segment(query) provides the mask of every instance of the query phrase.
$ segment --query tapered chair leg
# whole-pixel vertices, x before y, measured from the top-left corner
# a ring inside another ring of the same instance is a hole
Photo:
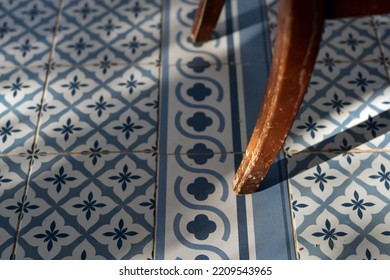
[[[206,41],[211,39],[214,30],[222,9],[224,4],[225,0],[201,0],[199,3],[194,22],[192,26],[191,37],[194,42],[201,42]]]
[[[264,178],[273,163],[287,136],[296,116],[308,86],[318,52],[325,15],[324,0],[306,0],[303,5],[302,0],[280,0],[278,17],[278,25],[276,41],[270,74],[261,110],[245,154],[233,180],[233,187],[237,194],[247,194],[255,192]]]

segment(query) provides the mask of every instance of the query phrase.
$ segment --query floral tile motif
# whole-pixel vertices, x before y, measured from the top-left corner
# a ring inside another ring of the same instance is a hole
[[[78,152],[97,150],[114,151],[127,150],[138,151],[147,142],[156,140],[157,103],[158,85],[158,68],[154,66],[145,66],[113,66],[106,70],[99,67],[65,68],[59,67],[54,70],[49,77],[49,87],[45,97],[44,110],[41,123],[41,137],[38,141],[38,146],[45,152],[50,147],[57,151],[80,151]],[[80,146],[80,141],[87,144]]]
[[[238,231],[236,201],[236,197],[231,188],[229,182],[232,178],[234,172],[232,155],[214,155],[210,157],[202,155],[194,157],[187,155],[178,155],[174,156],[160,156],[159,162],[167,172],[159,171],[159,181],[167,183],[159,187],[157,200],[157,223],[156,234],[161,237],[156,240],[156,259],[238,259],[240,251],[238,240]]]
[[[24,214],[21,231],[16,258],[21,259],[29,258],[36,259],[112,259],[151,258],[152,252],[144,250],[152,240],[154,218],[155,162],[142,159],[153,155],[144,155],[140,157],[136,154],[97,154],[96,156],[79,154],[70,156],[43,156],[35,161],[25,204],[30,207]]]
[[[13,259],[13,247],[21,212],[22,204],[26,183],[29,162],[23,162],[20,164],[15,164],[13,160],[19,161],[14,157],[1,157],[0,160],[0,225],[1,223],[0,232],[0,259]],[[28,210],[28,204],[24,209]]]
[[[289,237],[284,234],[290,228],[283,219],[290,216],[287,212],[283,212],[282,208],[289,208],[280,201],[283,195],[278,187],[281,179],[280,168],[273,174],[274,178],[267,183],[277,185],[270,191],[261,192],[253,196],[237,197],[231,187],[231,181],[242,155],[242,147],[246,140],[247,130],[252,129],[247,126],[246,106],[251,109],[247,112],[253,112],[254,104],[245,99],[241,94],[246,86],[251,87],[249,97],[258,97],[259,87],[251,86],[248,81],[258,80],[258,75],[245,76],[248,72],[260,70],[266,76],[265,62],[257,56],[255,60],[250,58],[255,52],[248,51],[245,57],[232,47],[239,44],[238,40],[261,41],[254,32],[247,29],[243,40],[238,34],[230,34],[239,23],[221,19],[221,24],[217,27],[217,31],[226,29],[228,34],[200,46],[191,46],[190,41],[180,44],[182,29],[188,35],[191,22],[184,19],[185,11],[194,11],[197,3],[186,1],[165,1],[169,12],[165,13],[163,47],[170,50],[162,53],[162,88],[160,101],[159,160],[157,199],[155,255],[157,259],[245,259],[268,258],[294,258],[287,251]],[[272,217],[278,216],[280,223],[275,223],[268,217],[256,215],[262,202],[271,197],[276,198],[274,205],[281,205]],[[242,16],[247,10],[241,10],[236,0],[230,4],[226,4],[224,17],[245,21]],[[261,61],[260,66],[246,65],[225,65],[229,61]],[[219,40],[226,40],[227,45],[218,45],[215,58],[207,54],[215,46],[211,46]],[[259,239],[263,237],[266,242],[271,241],[278,246],[267,246]],[[265,228],[281,232],[270,237]],[[261,9],[257,1],[255,9]],[[179,52],[184,55],[176,56]],[[172,24],[175,28],[168,28]]]
[[[336,64],[327,66],[323,64],[317,63],[309,88],[285,145],[286,151],[319,150],[340,150],[389,148],[389,114],[390,104],[388,100],[390,96],[389,85],[385,68],[378,63],[352,64]]]
[[[349,18],[333,20],[326,20],[324,31],[322,37],[321,48],[318,55],[318,60],[326,62],[330,60],[341,61],[368,61],[377,60],[381,57],[380,49],[373,24],[372,17],[358,17],[354,18]]]
[[[45,1],[34,0],[22,5],[17,5],[21,2],[9,1],[4,1],[0,5],[0,56],[2,59],[2,66],[12,66],[43,65],[49,61],[50,50],[53,39],[53,32],[56,22],[59,0],[52,1],[44,0]]]
[[[219,68],[214,65],[202,67],[194,67],[179,64],[175,67],[163,68],[162,71],[168,71],[170,76],[169,91],[162,97],[161,106],[167,107],[167,119],[160,119],[160,130],[164,130],[167,137],[166,145],[160,145],[160,152],[169,154],[186,152],[191,153],[224,153],[233,151],[231,140],[232,129],[230,124],[230,120],[225,117],[230,115],[230,106],[229,85],[220,81],[228,80],[229,74],[229,66],[223,66]]]
[[[95,64],[97,59],[102,60],[106,59],[115,63],[155,63],[159,61],[160,23],[160,0],[148,1],[144,0],[140,1],[118,1],[120,2],[100,1],[65,1],[62,10],[62,18],[57,42],[55,60],[57,64],[67,65],[80,64]]]
[[[390,24],[390,15],[378,15],[374,17],[374,23],[378,33],[380,45],[383,51],[383,53],[381,57],[381,62],[387,65],[387,69],[389,69],[389,67],[388,67],[390,63],[389,59],[390,49],[390,33],[388,29],[388,28]]]
[[[38,119],[39,107],[40,100],[42,97],[46,71],[42,68],[26,68],[22,69],[14,68],[2,68],[0,71],[0,141],[0,154],[14,154],[20,152],[20,148],[25,152],[31,148],[33,144],[33,139]]]
[[[347,154],[341,153],[298,154],[288,158],[292,201],[292,206],[297,236],[297,247],[301,259],[389,259],[390,253],[389,225],[390,183],[388,163],[390,159],[389,154],[384,152],[380,153],[351,153]]]

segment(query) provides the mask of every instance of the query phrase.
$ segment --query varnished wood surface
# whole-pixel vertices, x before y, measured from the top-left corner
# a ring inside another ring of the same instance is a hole
[[[318,52],[324,20],[324,6],[325,0],[306,0],[303,6],[301,0],[281,0],[279,6],[278,26],[274,52],[268,83],[260,112],[251,138],[240,166],[233,180],[233,187],[237,194],[247,194],[255,192],[273,163],[285,140],[293,123],[309,83]]]
[[[198,7],[192,27],[191,33],[191,37],[194,42],[201,42],[206,41],[211,39],[214,30],[220,14],[224,4],[225,0],[200,0]]]

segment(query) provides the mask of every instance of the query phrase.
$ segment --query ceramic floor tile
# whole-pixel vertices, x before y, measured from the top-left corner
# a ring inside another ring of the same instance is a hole
[[[254,124],[264,88],[268,71],[267,64],[261,56],[270,53],[258,53],[249,48],[250,42],[259,42],[258,46],[269,47],[262,40],[264,32],[256,33],[250,22],[244,19],[249,9],[238,10],[236,6],[238,2],[233,1],[232,5],[225,6],[227,15],[242,13],[239,17],[234,17],[235,22],[220,22],[232,31],[240,25],[245,31],[241,34],[227,34],[227,60],[243,62],[233,66],[207,59],[204,50],[212,48],[206,45],[196,46],[192,50],[178,45],[185,54],[171,57],[172,53],[179,53],[175,44],[171,42],[173,32],[166,32],[171,23],[173,25],[184,11],[179,7],[177,14],[164,14],[163,47],[170,49],[162,53],[162,73],[160,105],[159,150],[159,169],[157,199],[156,236],[162,236],[156,239],[156,259],[233,259],[296,258],[293,247],[287,192],[281,191],[284,179],[281,170],[277,167],[273,169],[272,176],[267,179],[268,189],[253,196],[236,197],[231,188],[231,181]],[[264,201],[273,197],[273,216],[281,223],[275,223],[268,215],[256,215]],[[240,42],[245,42],[244,47],[231,50]],[[221,200],[215,194],[216,190],[223,191]],[[252,13],[253,20],[260,19],[259,14]],[[267,229],[281,233],[271,235]],[[172,58],[176,59],[177,63],[170,62]],[[205,213],[199,213],[200,209],[205,209]],[[261,23],[257,22],[255,27],[260,27]],[[197,191],[201,186],[206,189]],[[231,208],[226,208],[227,201]],[[230,247],[226,244],[227,239],[230,243]],[[168,186],[175,186],[174,190]]]
[[[154,1],[138,1],[134,2],[122,1],[65,1],[62,11],[62,17],[57,42],[55,58],[54,59],[57,64],[65,65],[82,64],[93,64],[97,62],[96,58],[102,60],[107,59],[115,63],[155,63],[159,61],[160,53],[159,49],[160,45],[160,21],[161,17],[160,8],[160,0]]]
[[[279,167],[282,161],[277,162],[262,186],[262,190],[252,195],[237,197],[230,186],[235,170],[235,165],[239,160],[240,155],[199,155],[195,157],[189,153],[185,155],[160,156],[157,194],[156,231],[157,237],[155,250],[157,259],[295,259],[290,221],[289,202],[287,192],[287,187]]]
[[[390,157],[388,153],[382,153],[335,153],[301,154],[290,157],[288,161],[292,200],[297,238],[297,246],[301,259],[390,259],[389,221],[390,183],[388,176],[388,164]]]
[[[230,182],[239,164],[256,120],[269,70],[272,44],[274,40],[278,5],[276,0],[250,1],[244,5],[235,0],[226,3],[212,40],[202,44],[192,44],[188,37],[198,1],[179,0],[81,0],[33,0],[21,5],[19,1],[0,1],[0,129],[0,255],[2,259],[293,259],[389,259],[389,143],[389,72],[387,32],[388,15],[327,21],[315,71],[299,115],[283,151],[279,155],[257,193],[239,198],[233,193]],[[37,142],[33,143],[37,123],[39,127]],[[44,86],[48,69],[48,87]],[[52,55],[55,63],[47,64]]]
[[[53,39],[53,31],[56,23],[59,0],[53,1],[41,1],[36,0],[27,2],[25,5],[14,5],[21,2],[5,1],[0,5],[0,16],[2,19],[0,23],[2,27],[0,33],[0,56],[2,59],[1,66],[10,66],[43,65],[49,61],[50,50]]]
[[[357,17],[355,18],[351,18],[332,20],[327,20],[325,26],[320,49],[318,56],[318,60],[330,60],[330,59],[338,61],[367,61],[378,60],[381,55],[380,49],[374,26],[372,17]]]
[[[390,15],[378,15],[374,17],[374,23],[378,33],[378,36],[381,48],[383,53],[380,58],[379,58],[382,63],[386,65],[388,72],[389,77],[390,75],[389,69],[390,63],[389,57],[390,51],[390,34],[388,30],[388,26],[390,25]]]
[[[156,241],[156,259],[238,259],[240,254],[239,229],[237,213],[237,198],[230,187],[230,183],[234,171],[232,155],[222,155],[200,156],[195,159],[187,155],[178,155],[174,156],[160,156],[159,163],[159,182],[157,200],[157,217],[156,233],[159,237]]]
[[[43,89],[45,81],[46,71],[44,68],[4,68],[0,70],[0,122],[0,135],[1,141],[0,154],[9,154],[24,153],[31,149],[38,119],[40,99],[42,98]]]
[[[231,138],[232,134],[231,120],[230,119],[231,102],[229,82],[230,78],[230,67],[226,66],[218,67],[215,65],[200,68],[200,67],[193,68],[186,65],[179,65],[176,67],[162,67],[163,75],[168,76],[166,81],[168,89],[162,94],[160,104],[163,109],[162,114],[168,116],[160,119],[160,133],[167,136],[164,140],[161,136],[160,149],[160,153],[164,154],[181,153],[191,149],[194,145],[201,144],[210,148],[212,153],[224,153],[233,151]]]
[[[215,52],[215,48],[208,44],[198,47],[189,41],[185,44],[190,45],[195,49],[190,50],[182,45],[170,41],[177,31],[172,32],[166,27],[163,33],[163,47],[170,50],[163,52],[162,57],[163,62],[160,104],[160,135],[159,148],[161,154],[184,153],[189,151],[197,153],[209,152],[213,153],[242,152],[247,144],[248,131],[252,131],[254,124],[253,116],[257,114],[268,71],[266,63],[253,63],[265,58],[260,58],[259,54],[249,49],[249,45],[255,41],[266,50],[267,46],[262,40],[261,29],[257,34],[253,28],[231,37],[221,47],[222,52]],[[185,12],[186,3],[167,2],[167,7],[176,12],[165,15],[164,24],[175,26]],[[228,17],[235,13],[239,13],[239,17],[234,19],[241,23],[243,28],[251,26],[247,21],[243,22],[248,10],[237,10],[237,2],[233,1],[232,5],[227,5]],[[236,59],[235,61],[250,61],[252,64],[236,64],[232,66],[223,63],[224,58],[208,56],[209,53],[219,54],[223,53],[227,56],[227,60]],[[247,42],[242,47],[231,51],[232,46],[237,47],[240,42]],[[183,27],[183,32],[189,32],[189,26],[180,21]],[[242,136],[232,141],[233,133]],[[193,10],[197,5],[188,6],[188,12]],[[221,22],[229,27],[232,23],[226,23],[221,18]],[[257,50],[264,56],[261,46]],[[256,8],[261,10],[261,6],[258,2]],[[202,143],[202,148],[194,145]],[[245,129],[248,123],[249,130]],[[177,148],[180,142],[181,149]],[[231,36],[227,34],[223,38]],[[167,64],[175,64],[168,67]]]
[[[27,175],[29,167],[29,160],[25,160],[25,157],[0,157],[0,225],[1,223],[0,232],[0,259],[13,259],[13,249],[22,207],[22,203],[26,185]],[[24,209],[28,210],[28,204]]]
[[[152,256],[152,241],[154,217],[155,167],[155,161],[152,154],[90,154],[92,155],[42,156],[34,161],[32,176],[30,181],[25,205],[29,205],[32,211],[25,211],[16,255],[17,259],[31,258],[37,259],[146,259]]]
[[[318,63],[311,79],[311,83],[285,145],[285,149],[289,151],[300,151],[304,149],[313,151],[333,149],[339,150],[344,145],[350,149],[384,149],[389,148],[389,105],[390,91],[385,68],[380,63],[350,64],[341,63],[329,66]]]
[[[42,115],[41,130],[38,146],[42,151],[46,151],[50,148],[60,152],[65,151],[84,151],[90,148],[101,149],[108,151],[133,150],[145,150],[145,143],[156,143],[156,134],[158,87],[158,68],[154,66],[133,66],[111,66],[107,69],[96,66],[78,68],[72,67],[59,67],[52,71],[49,77],[49,88],[45,96],[44,111]]]

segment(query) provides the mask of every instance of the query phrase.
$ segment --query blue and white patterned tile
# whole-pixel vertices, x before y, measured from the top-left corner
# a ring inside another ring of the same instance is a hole
[[[45,156],[35,161],[27,195],[28,205],[34,206],[32,211],[25,211],[17,250],[16,259],[50,259],[144,259],[151,258],[152,252],[150,244],[152,240],[154,219],[155,165],[149,166],[153,161],[144,160],[134,154],[118,154],[112,155],[100,154],[92,159],[90,155]]]
[[[318,61],[328,61],[332,59],[336,61],[367,61],[378,60],[381,54],[374,26],[372,17],[358,17],[354,18],[348,18],[333,20],[326,20],[322,40],[318,57]]]
[[[35,0],[26,2],[20,5],[20,2],[12,1],[3,1],[0,6],[0,16],[2,19],[0,22],[1,27],[0,38],[0,55],[4,57],[1,66],[10,66],[43,65],[49,61],[50,48],[53,41],[53,31],[56,23],[59,0],[51,1],[46,0],[42,1]]]
[[[29,165],[28,161],[21,164],[17,164],[12,161],[13,157],[1,157],[0,160],[0,225],[1,223],[0,232],[0,259],[8,259],[13,258],[13,247],[16,235],[22,207],[24,193],[26,185],[27,175]],[[23,209],[28,210],[28,205],[25,204]]]
[[[238,259],[240,254],[237,218],[236,197],[231,188],[229,183],[232,178],[234,171],[232,155],[212,155],[208,156],[202,155],[193,158],[189,155],[178,155],[174,156],[159,156],[159,187],[157,191],[156,233],[159,238],[156,239],[156,259]]]
[[[82,152],[85,147],[79,143],[89,144],[91,148],[101,148],[108,151],[131,150],[136,150],[151,138],[156,139],[158,79],[158,68],[154,66],[112,66],[106,72],[99,67],[67,68],[59,67],[55,69],[50,77],[48,91],[45,96],[45,105],[42,117],[41,132],[37,145],[44,151],[51,147],[58,151]]]
[[[155,63],[159,61],[160,51],[160,0],[150,1],[140,1],[69,1],[65,2],[62,11],[62,17],[57,42],[55,58],[56,63],[61,65],[86,64],[96,64],[96,58],[103,60],[106,58],[114,63]]]
[[[167,138],[165,142],[160,144],[160,153],[167,154],[188,152],[203,153],[207,151],[210,153],[224,153],[233,151],[231,138],[232,130],[230,120],[225,117],[230,115],[230,107],[229,66],[223,66],[219,68],[214,65],[207,67],[191,67],[178,65],[177,67],[163,67],[162,71],[169,75],[169,79],[166,83],[169,88],[161,97],[161,103],[168,117],[160,119],[160,130]],[[205,149],[196,150],[195,145],[203,145]]]
[[[348,149],[375,149],[380,148],[384,149],[389,147],[389,115],[390,103],[387,101],[390,97],[389,85],[384,67],[378,63],[352,64],[337,64],[331,70],[323,65],[317,63],[309,88],[285,145],[289,151],[301,151],[303,147],[307,150],[325,150],[334,149],[338,150],[347,144]]]
[[[237,197],[231,187],[231,181],[234,175],[237,155],[231,154],[197,155],[183,154],[181,155],[160,156],[159,161],[156,221],[156,238],[155,253],[156,259],[282,259],[289,259],[294,258],[292,237],[287,232],[292,227],[287,225],[290,218],[289,209],[284,213],[281,209],[288,209],[288,200],[283,202],[283,191],[287,186],[280,184],[281,176],[279,167],[273,169],[271,176],[267,177],[263,190],[253,195]]]
[[[297,237],[297,246],[301,259],[310,259],[314,258],[325,259],[363,259],[373,258],[390,259],[389,219],[390,203],[390,180],[388,176],[390,156],[387,152],[381,153],[351,153],[347,155],[350,159],[350,164],[345,164],[345,154],[329,153],[320,153],[298,154],[288,158],[288,163],[292,200],[291,198]]]
[[[389,13],[384,15],[378,15],[374,17],[374,22],[378,33],[379,43],[383,52],[383,53],[379,59],[381,63],[385,64],[388,72],[389,78],[390,76],[390,69],[389,71],[390,62],[389,58],[390,52],[390,33],[388,29],[390,25],[390,17]]]
[[[21,148],[26,150],[31,149],[39,114],[38,107],[31,107],[34,102],[38,102],[42,98],[44,81],[45,81],[46,71],[42,68],[25,68],[21,69],[15,68],[4,68],[0,70],[0,135],[1,141],[0,154],[14,154]]]

